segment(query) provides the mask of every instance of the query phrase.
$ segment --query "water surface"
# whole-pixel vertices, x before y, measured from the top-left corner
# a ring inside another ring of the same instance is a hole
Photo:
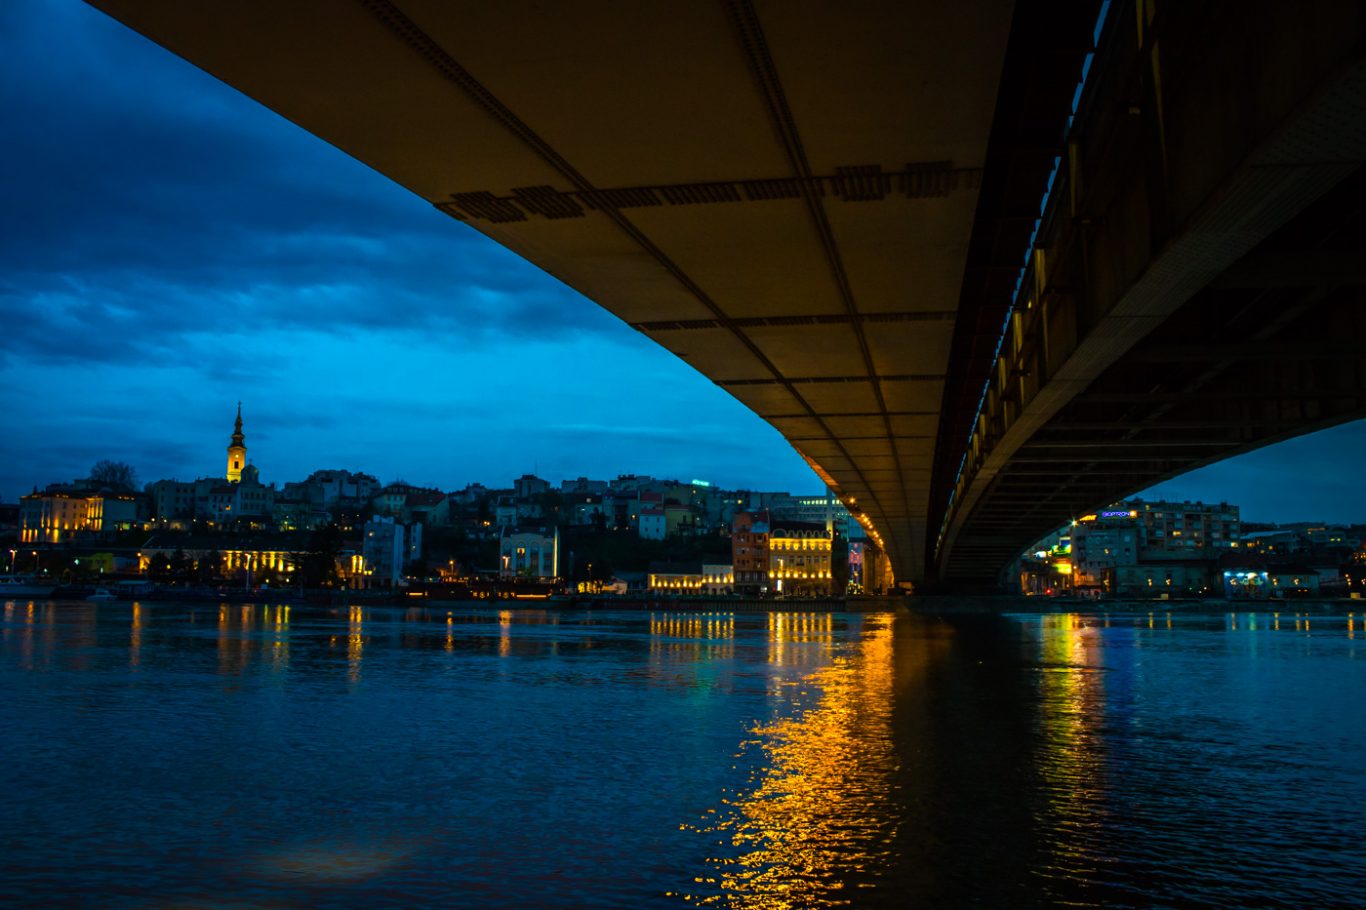
[[[7,788],[0,819],[0,905],[24,907],[573,907],[1184,906],[1353,906],[1366,897],[1366,722],[1363,618],[1325,612],[1017,616],[937,619],[907,615],[581,612],[230,605],[4,603],[0,640],[0,722]]]

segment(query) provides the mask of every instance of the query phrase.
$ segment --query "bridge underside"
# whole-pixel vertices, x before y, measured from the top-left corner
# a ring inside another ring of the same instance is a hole
[[[929,559],[945,579],[991,581],[1023,547],[1071,519],[1174,475],[1277,440],[1366,415],[1366,308],[1362,290],[1366,245],[1362,165],[1366,160],[1366,6],[1328,2],[1305,9],[1265,0],[1187,4],[1141,0],[1113,8],[1071,130],[1019,290],[990,282],[991,251],[1007,236],[1034,229],[1033,218],[1022,227],[984,187],[962,299],[935,473],[933,514],[946,514]],[[967,437],[966,457],[946,442]],[[983,323],[996,329],[973,336],[968,330]],[[965,399],[982,397],[980,413]]]
[[[778,429],[884,542],[899,578],[921,577],[930,475],[957,301],[1011,20],[1010,0],[933,4],[877,3],[845,8],[801,2],[500,3],[386,0],[186,4],[177,0],[97,0],[95,5],[407,187],[452,216],[527,258],[679,355]],[[1085,48],[1070,53],[1074,74]]]
[[[1095,379],[1016,450],[977,503],[949,555],[947,578],[991,578],[1018,554],[1022,541],[1035,541],[1059,527],[1059,515],[1076,517],[1181,473],[1269,443],[1366,416],[1366,170],[1358,173],[1306,210],[1229,268]]]
[[[1025,545],[1074,514],[1201,463],[1363,413],[1360,260],[1358,165],[1366,156],[1360,4],[1203,3],[1115,0],[1070,134],[1076,86],[1092,48],[1100,0],[1034,3],[988,0],[933,4],[664,0],[642,4],[351,0],[190,4],[176,0],[91,0],[96,6],[333,144],[572,286],[684,359],[780,430],[884,546],[898,580],[990,578]],[[1057,184],[1040,227],[1040,198]]]

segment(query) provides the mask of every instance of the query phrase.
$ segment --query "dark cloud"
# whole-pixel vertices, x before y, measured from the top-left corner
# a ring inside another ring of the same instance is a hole
[[[0,218],[0,319],[24,326],[3,342],[4,349],[63,360],[63,346],[42,343],[55,334],[100,338],[135,328],[130,345],[102,348],[94,356],[115,360],[174,350],[181,334],[238,324],[255,330],[367,331],[404,333],[517,334],[534,324],[542,337],[557,332],[627,333],[618,321],[562,285],[348,157],[93,10],[33,3],[6,6],[0,26],[9,37],[0,60],[0,109],[8,126],[3,168],[13,177]],[[61,39],[63,60],[52,60],[52,43]]]

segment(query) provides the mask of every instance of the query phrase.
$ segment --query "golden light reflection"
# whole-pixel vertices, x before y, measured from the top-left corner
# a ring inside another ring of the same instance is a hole
[[[830,613],[768,613],[768,662],[782,666],[797,665],[812,665],[826,662],[831,658],[834,642],[834,618]]]
[[[715,612],[695,613],[651,613],[649,623],[649,652],[652,665],[670,664],[680,666],[696,661],[727,660],[734,658],[735,619],[733,613]]]
[[[235,609],[227,604],[220,604],[218,611],[218,627],[217,643],[219,662],[219,674],[224,675],[240,674],[250,664],[252,647],[249,634],[255,623],[255,606],[245,605]]]
[[[1095,842],[1093,838],[1077,837],[1077,832],[1101,827],[1107,786],[1100,728],[1104,720],[1106,698],[1103,673],[1099,665],[1099,634],[1086,619],[1073,613],[1040,617],[1040,734],[1037,763],[1043,797],[1038,830],[1051,832],[1053,851],[1065,862],[1075,867],[1086,859],[1078,844]]]
[[[348,615],[347,657],[348,665],[348,677],[350,681],[355,682],[359,680],[361,673],[361,666],[365,642],[364,635],[364,611],[362,607],[353,605],[349,608]]]
[[[802,687],[819,693],[812,708],[755,729],[751,747],[762,748],[765,758],[762,775],[754,789],[726,802],[708,825],[684,827],[715,838],[720,845],[736,848],[736,855],[711,857],[709,874],[696,876],[699,895],[677,895],[697,904],[770,910],[857,905],[859,883],[841,876],[890,862],[895,829],[887,823],[884,803],[897,762],[891,731],[894,676],[891,614],[868,615],[866,631],[850,653],[842,653],[804,679]],[[775,614],[769,625],[771,647],[792,636],[825,639],[834,622],[831,616]]]
[[[130,637],[129,664],[136,669],[140,664],[140,653],[143,625],[143,609],[140,603],[134,602],[132,606]]]
[[[271,665],[273,670],[278,673],[288,669],[290,657],[289,650],[289,637],[290,607],[286,605],[277,605],[273,609],[268,606],[265,610],[265,622],[273,630],[273,637],[271,643]]]
[[[506,657],[510,655],[511,651],[511,627],[513,619],[513,613],[509,610],[500,610],[499,614],[500,636],[498,653],[500,657]]]

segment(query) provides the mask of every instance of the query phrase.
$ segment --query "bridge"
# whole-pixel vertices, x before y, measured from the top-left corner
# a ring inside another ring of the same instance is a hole
[[[1073,516],[1195,467],[1282,439],[1366,415],[1366,175],[1366,7],[1352,2],[1107,0],[816,3],[812,0],[660,0],[650,3],[403,0],[252,0],[207,6],[171,0],[90,0],[97,7],[391,178],[455,219],[525,257],[684,359],[779,430],[880,543],[898,579],[916,584],[989,582],[1023,547]]]

